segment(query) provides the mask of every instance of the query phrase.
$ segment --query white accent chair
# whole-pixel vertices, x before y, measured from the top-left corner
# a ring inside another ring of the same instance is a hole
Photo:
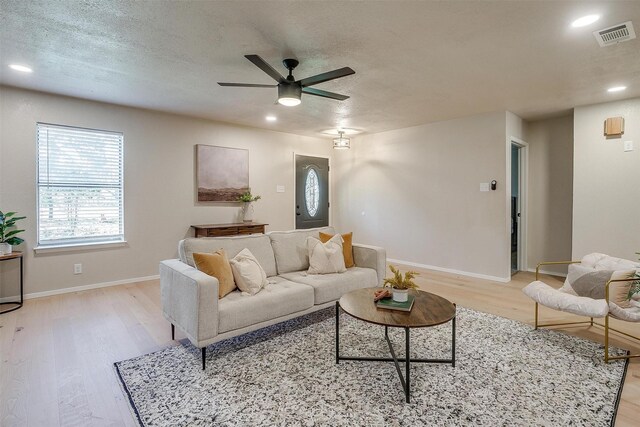
[[[601,270],[622,270],[637,269],[640,274],[640,263],[597,253],[593,253],[585,256],[581,261],[564,261],[542,262],[536,266],[536,280],[523,288],[523,292],[535,301],[534,326],[536,330],[540,327],[546,327],[588,324],[592,326],[596,325],[604,328],[604,360],[606,364],[612,360],[626,359],[640,357],[640,354],[628,354],[624,356],[613,356],[609,354],[609,332],[613,331],[636,340],[640,341],[640,337],[629,334],[610,327],[610,317],[623,321],[640,323],[640,293],[636,293],[631,300],[631,308],[623,308],[609,300],[609,288],[611,283],[633,281],[638,279],[608,280],[605,286],[605,299],[597,299],[578,296],[566,291],[567,284],[558,290],[539,280],[539,271],[542,266],[551,265],[557,265],[580,264],[584,267],[593,268],[594,271]],[[552,309],[591,318],[589,321],[582,321],[544,324],[539,322],[539,304]],[[604,318],[604,324],[596,322],[594,318]]]

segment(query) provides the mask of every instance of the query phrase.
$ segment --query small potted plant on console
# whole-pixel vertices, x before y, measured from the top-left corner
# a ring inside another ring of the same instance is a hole
[[[238,201],[243,202],[243,206],[242,210],[243,216],[243,222],[253,222],[253,215],[254,211],[252,203],[262,198],[259,195],[253,196],[250,191],[248,191],[238,197]]]

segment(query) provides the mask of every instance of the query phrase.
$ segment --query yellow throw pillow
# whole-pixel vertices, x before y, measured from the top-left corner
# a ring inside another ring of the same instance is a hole
[[[222,298],[234,290],[236,286],[230,264],[228,258],[223,248],[213,253],[193,253],[193,257],[196,268],[206,274],[217,278],[219,282],[219,298]]]
[[[346,268],[350,268],[355,266],[353,255],[352,242],[352,232],[348,233],[342,234],[343,242],[343,253],[345,265]],[[325,243],[330,240],[333,235],[321,232],[320,231],[319,236],[321,242]]]

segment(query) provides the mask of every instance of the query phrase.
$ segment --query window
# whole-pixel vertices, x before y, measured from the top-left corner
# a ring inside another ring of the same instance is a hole
[[[305,182],[305,199],[307,211],[310,217],[314,217],[318,211],[320,191],[317,173],[312,167],[308,172]]]
[[[123,134],[119,133],[37,123],[38,247],[115,242],[124,242],[123,211]]]

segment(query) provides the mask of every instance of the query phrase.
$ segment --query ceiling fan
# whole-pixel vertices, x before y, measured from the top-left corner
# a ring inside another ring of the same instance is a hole
[[[347,76],[355,73],[355,71],[348,67],[338,69],[296,81],[292,74],[292,72],[299,63],[297,59],[283,59],[283,65],[288,69],[289,73],[286,78],[283,76],[258,55],[245,55],[245,57],[279,83],[270,85],[264,84],[228,83],[218,82],[219,86],[244,87],[278,87],[278,103],[287,106],[295,106],[301,104],[301,94],[303,93],[338,100],[345,100],[350,97],[343,95],[309,87],[311,86],[331,80]]]

